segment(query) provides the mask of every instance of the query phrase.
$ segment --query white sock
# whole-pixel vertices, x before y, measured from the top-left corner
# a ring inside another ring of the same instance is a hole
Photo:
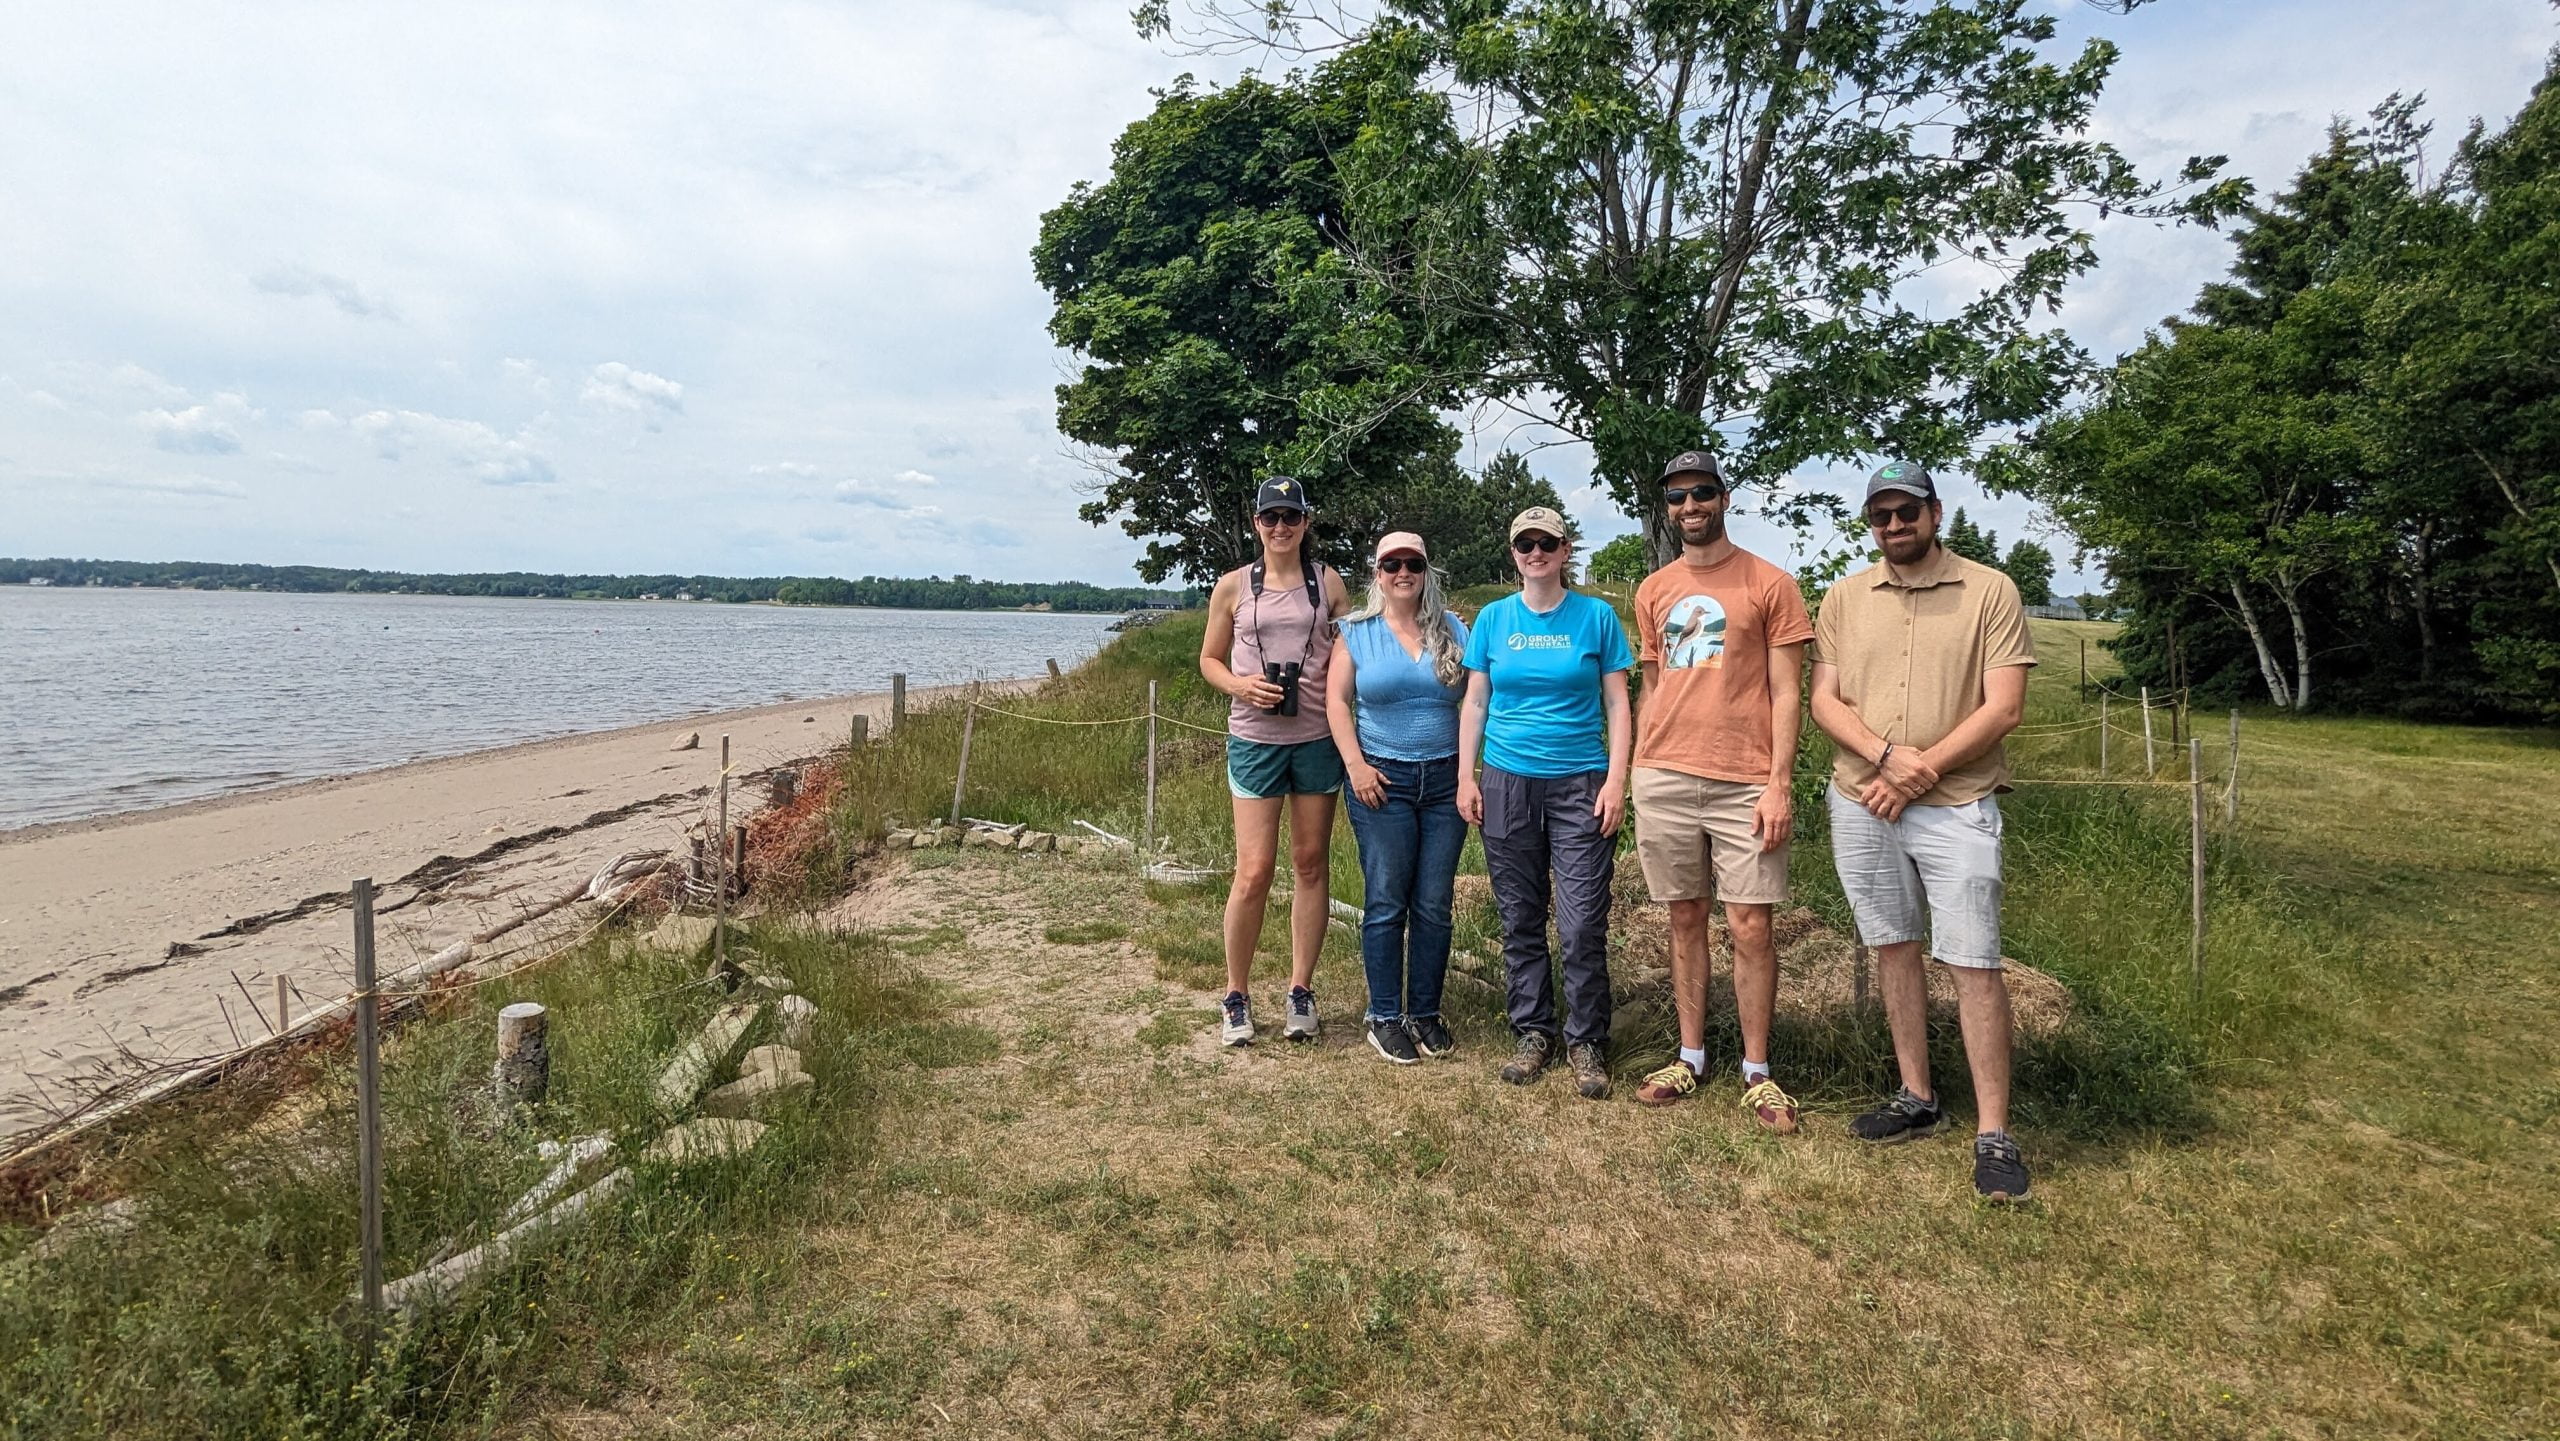
[[[1767,1062],[1756,1062],[1745,1060],[1740,1067],[1746,1086],[1754,1085],[1761,1081],[1769,1079],[1771,1073]]]
[[[1678,1059],[1697,1074],[1703,1074],[1707,1065],[1706,1054],[1702,1048],[1684,1048],[1679,1048]]]

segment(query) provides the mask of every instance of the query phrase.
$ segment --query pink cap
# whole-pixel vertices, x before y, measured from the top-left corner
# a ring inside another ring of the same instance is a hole
[[[1410,552],[1428,560],[1428,552],[1424,540],[1419,534],[1407,531],[1390,532],[1379,539],[1373,552],[1373,559],[1383,558],[1391,554]]]

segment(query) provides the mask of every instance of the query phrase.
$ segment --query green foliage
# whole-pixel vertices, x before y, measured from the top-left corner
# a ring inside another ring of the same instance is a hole
[[[2000,562],[1997,534],[1974,525],[1963,507],[1959,506],[1950,518],[1942,540],[1946,548],[1959,555],[1982,564],[1997,567]]]
[[[1533,473],[1519,456],[1506,450],[1493,458],[1479,475],[1470,475],[1450,461],[1421,466],[1419,482],[1400,494],[1380,495],[1376,518],[1359,534],[1365,543],[1389,529],[1411,529],[1423,535],[1430,546],[1433,562],[1451,589],[1513,580],[1508,547],[1508,523],[1518,512],[1536,505],[1563,511],[1562,501],[1551,484]]]
[[[2052,584],[2055,567],[2054,557],[2046,548],[2030,540],[2022,539],[2013,544],[2005,558],[1999,562],[1999,568],[2006,572],[2018,587],[2022,603],[2037,606],[2053,603]]]
[[[2384,707],[2420,714],[2560,715],[2560,369],[2560,292],[2560,91],[2547,82],[2504,133],[2468,137],[2450,167],[2428,167],[2414,103],[2394,97],[2361,128],[2340,124],[2283,195],[2249,213],[2229,281],[2205,287],[2193,311],[2117,362],[2093,400],[1993,466],[1994,479],[2042,500],[2105,565],[2133,616],[2121,652],[2135,678],[2154,685],[2186,683],[2218,697],[2265,694],[2284,706]]]
[[[1650,571],[1644,538],[1641,533],[1630,533],[1609,541],[1593,554],[1589,563],[1589,573],[1593,580],[1631,583],[1641,581]]]

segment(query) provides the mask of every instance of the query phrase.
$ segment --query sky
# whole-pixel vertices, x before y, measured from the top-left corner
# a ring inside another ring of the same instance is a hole
[[[1052,345],[1028,258],[1042,211],[1108,170],[1111,142],[1176,75],[1231,76],[1242,61],[1180,55],[1132,31],[1128,1],[714,6],[551,0],[527,5],[14,6],[0,70],[0,496],[0,554],[315,564],[427,571],[947,575],[1129,583],[1140,542],[1075,517],[1090,472],[1053,427],[1053,389],[1073,363]],[[2204,151],[2277,190],[2320,142],[2332,115],[2360,115],[2392,91],[2425,92],[2446,149],[2475,113],[2500,122],[2521,104],[2560,33],[2544,0],[2160,0],[2127,17],[2066,3],[2066,35],[2106,34],[2125,52],[2093,127],[2154,174]],[[2117,219],[2100,230],[2102,266],[2070,292],[2059,322],[2101,358],[2126,350],[2228,263],[2220,237]],[[1558,446],[1535,457],[1593,542],[1632,527],[1588,480],[1588,454]],[[1947,494],[2008,538],[2040,529],[2022,502],[1979,497],[1957,476]],[[1735,534],[1764,554],[1788,555],[1788,537],[1745,516]],[[1480,462],[1517,429],[1490,416],[1469,441]]]

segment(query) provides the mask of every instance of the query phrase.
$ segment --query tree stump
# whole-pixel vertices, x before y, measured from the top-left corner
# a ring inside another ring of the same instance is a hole
[[[503,1007],[498,1018],[497,1057],[493,1071],[495,1095],[502,1109],[539,1104],[547,1094],[550,1060],[547,1044],[547,1009],[538,1003],[520,1002]]]

